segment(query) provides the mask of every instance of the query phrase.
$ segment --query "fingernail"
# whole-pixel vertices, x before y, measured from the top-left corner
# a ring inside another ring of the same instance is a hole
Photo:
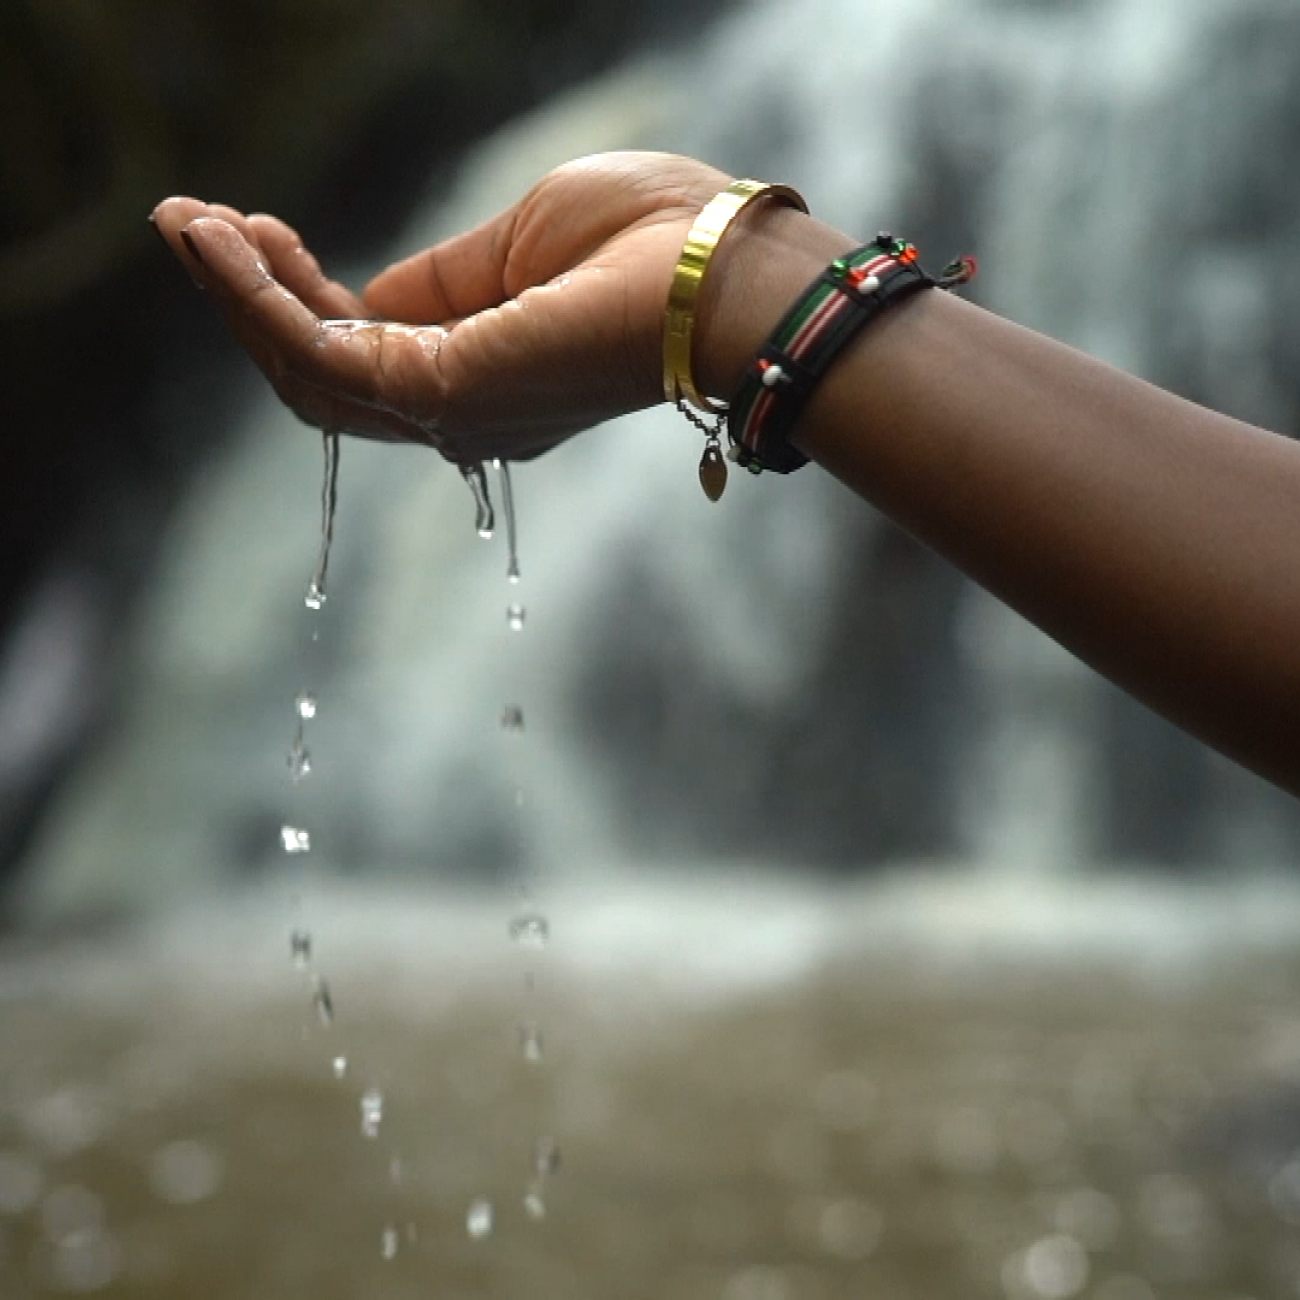
[[[204,261],[197,245],[189,233],[185,228],[180,231],[180,237],[189,252],[200,266],[204,266]]]

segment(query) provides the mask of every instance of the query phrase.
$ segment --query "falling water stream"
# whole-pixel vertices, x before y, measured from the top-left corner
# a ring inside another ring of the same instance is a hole
[[[321,498],[320,541],[316,565],[304,596],[304,604],[314,619],[319,616],[327,601],[327,579],[337,505],[340,437],[336,431],[327,430],[322,433],[323,467]],[[333,996],[327,981],[314,967],[311,931],[296,925],[290,933],[290,952],[294,967],[305,975],[310,983],[312,1008],[316,1020],[324,1029],[333,1025],[335,1012]],[[316,717],[317,697],[305,687],[296,694],[294,705],[294,729],[286,760],[293,785],[298,786],[312,773],[312,761],[306,738],[307,723]],[[285,854],[294,857],[308,854],[312,850],[309,828],[286,822],[280,828],[281,846]],[[312,627],[312,642],[318,639],[319,629]]]
[[[479,537],[489,541],[493,537],[495,529],[495,516],[490,498],[484,466],[480,461],[461,466],[461,472],[473,495],[475,506],[475,528]]]
[[[503,511],[505,516],[507,536],[507,581],[516,585],[520,579],[520,573],[517,550],[517,526],[513,495],[512,481],[508,463],[499,459],[494,461],[494,466],[498,469]]]
[[[544,1060],[542,1032],[534,1010],[537,988],[535,960],[550,938],[550,921],[537,907],[530,884],[525,879],[519,886],[519,909],[509,922],[506,932],[526,958],[523,976],[524,1005],[518,1030],[519,1053],[527,1066],[539,1066]],[[560,1151],[554,1137],[542,1132],[542,1094],[539,1087],[534,1094],[534,1127],[530,1172],[523,1195],[523,1207],[530,1218],[540,1219],[546,1215],[545,1180],[559,1171]],[[506,579],[512,587],[520,582],[517,521],[509,463],[495,458],[507,544]],[[495,531],[495,517],[487,476],[481,462],[462,467],[462,473],[475,501],[475,528],[481,538],[492,539]],[[495,1206],[487,1197],[477,1197],[469,1204],[465,1226],[472,1239],[490,1235],[495,1225]],[[503,704],[499,714],[499,727],[506,737],[521,737],[525,730],[524,707],[518,702]],[[507,604],[507,626],[511,632],[521,632],[525,624],[524,606],[514,599]],[[515,811],[522,810],[525,801],[523,788],[516,786],[514,794]]]
[[[524,1209],[532,1219],[540,1219],[546,1215],[545,1180],[559,1172],[560,1152],[555,1138],[543,1132],[542,1097],[539,1089],[536,1095],[532,1168],[523,1199]],[[546,916],[538,910],[529,885],[525,882],[520,889],[521,912],[512,919],[509,928],[510,937],[525,951],[543,949],[550,938],[550,923]],[[544,1061],[543,1036],[533,1006],[536,996],[536,975],[531,959],[524,973],[525,1008],[518,1035],[520,1054],[526,1065],[537,1066]],[[520,581],[517,522],[510,469],[507,461],[495,460],[494,465],[498,471],[507,540],[507,583],[517,585]],[[518,704],[506,704],[500,714],[501,729],[508,734],[521,734],[525,727],[523,707]],[[524,607],[512,601],[507,608],[508,627],[515,632],[523,631]],[[518,787],[515,792],[516,808],[523,808],[524,792]]]
[[[318,643],[320,630],[316,624],[328,600],[327,582],[338,501],[339,434],[329,429],[322,436],[324,456],[321,495],[320,540],[316,564],[303,601],[312,618],[311,643]],[[313,1018],[322,1029],[332,1029],[335,1021],[335,1007],[330,985],[314,964],[311,930],[297,924],[290,932],[290,951],[293,967],[308,977]],[[315,720],[319,706],[317,696],[305,686],[294,697],[294,731],[286,759],[295,788],[312,773],[312,759],[307,743],[307,724]],[[381,1089],[374,1083],[364,1089],[359,1100],[361,1137],[372,1142],[380,1137],[384,1116],[385,1098]],[[287,823],[280,828],[283,852],[294,857],[312,851],[309,829]],[[392,1222],[384,1224],[380,1234],[380,1256],[387,1261],[397,1257],[401,1234]],[[331,1052],[330,1067],[334,1079],[346,1080],[352,1064],[347,1054]],[[389,1162],[390,1181],[396,1186],[401,1184],[402,1158],[394,1153]],[[415,1232],[408,1224],[408,1236]]]
[[[523,981],[526,1000],[518,1031],[519,1052],[524,1062],[533,1067],[544,1061],[542,1032],[532,1004],[536,994],[535,958],[550,940],[550,921],[537,907],[527,882],[520,885],[520,910],[508,921],[508,936],[528,958]],[[327,581],[338,499],[339,434],[327,430],[323,436],[324,459],[321,495],[320,543],[316,565],[303,601],[315,620],[328,601]],[[529,1218],[540,1219],[546,1215],[545,1183],[560,1170],[560,1149],[554,1137],[542,1131],[541,1091],[537,1092],[530,1169],[521,1201]],[[332,1028],[335,1016],[333,996],[327,981],[315,966],[311,931],[297,923],[290,931],[290,954],[293,966],[309,980],[314,1018],[323,1029]],[[319,709],[318,697],[304,685],[294,698],[295,724],[286,762],[295,788],[314,771],[306,734]],[[478,462],[460,467],[474,500],[474,527],[480,539],[491,540],[496,533],[496,518],[485,468]],[[517,522],[510,470],[506,461],[494,460],[500,486],[507,541],[506,581],[513,586],[520,582]],[[361,1137],[373,1141],[381,1136],[386,1101],[381,1089],[372,1083],[359,1096]],[[497,1208],[488,1196],[477,1195],[466,1208],[465,1229],[471,1239],[484,1239],[494,1232]],[[280,828],[281,847],[286,855],[297,857],[312,851],[310,829],[287,822]],[[500,729],[508,736],[520,736],[525,730],[523,705],[509,702],[499,712]],[[380,1233],[380,1256],[387,1261],[397,1257],[402,1234],[394,1223],[386,1222]],[[507,606],[507,627],[513,632],[522,632],[525,616],[524,606],[513,599]],[[331,1053],[332,1076],[340,1080],[347,1078],[353,1065],[345,1054]],[[402,1157],[393,1154],[389,1164],[390,1179],[396,1187],[402,1181]],[[515,789],[515,809],[523,808],[523,790]],[[312,626],[311,641],[318,642],[319,628]],[[414,1238],[414,1225],[408,1225],[407,1236]]]
[[[333,431],[323,433],[324,469],[321,498],[321,539],[316,568],[305,595],[305,603],[308,609],[318,612],[327,600],[326,585],[337,503],[337,482],[339,458],[339,434]]]

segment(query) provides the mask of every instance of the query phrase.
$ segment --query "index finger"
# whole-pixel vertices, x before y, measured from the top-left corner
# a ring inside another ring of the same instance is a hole
[[[254,212],[247,217],[247,224],[256,238],[250,241],[263,252],[276,278],[320,316],[330,318],[360,318],[369,314],[362,300],[341,284],[325,275],[317,259],[306,246],[297,231],[274,215]]]

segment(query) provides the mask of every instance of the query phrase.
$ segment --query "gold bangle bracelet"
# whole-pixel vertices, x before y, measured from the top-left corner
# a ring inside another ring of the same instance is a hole
[[[756,199],[769,196],[790,204],[807,213],[807,204],[799,193],[788,186],[741,179],[731,183],[703,208],[690,230],[674,273],[664,320],[664,391],[668,402],[676,404],[683,398],[701,410],[714,414],[725,412],[727,406],[699,393],[692,377],[692,344],[696,305],[701,285],[714,251],[729,225],[742,209]]]

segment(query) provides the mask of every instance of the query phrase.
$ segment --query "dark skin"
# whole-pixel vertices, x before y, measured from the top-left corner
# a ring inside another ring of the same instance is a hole
[[[794,436],[806,454],[1102,673],[1182,727],[1295,795],[1300,785],[1300,445],[1191,403],[950,296],[931,291],[892,310],[846,350],[816,392]],[[529,457],[600,421],[662,400],[661,321],[673,270],[695,214],[730,178],[694,160],[658,154],[612,154],[565,164],[497,219],[384,270],[359,297],[327,278],[284,223],[186,199],[168,199],[154,213],[159,231],[224,311],[233,331],[288,404],[308,422],[369,437],[425,443],[458,460]],[[705,392],[734,393],[746,363],[793,298],[833,258],[859,242],[779,203],[759,202],[744,211],[718,247],[700,296],[694,347],[694,375]],[[329,318],[375,319],[358,328],[321,325]]]

